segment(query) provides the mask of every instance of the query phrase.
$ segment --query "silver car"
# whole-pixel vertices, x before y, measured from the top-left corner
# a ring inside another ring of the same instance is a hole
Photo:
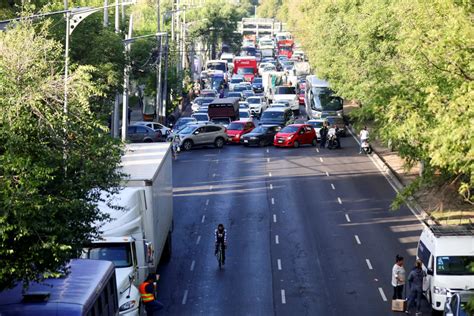
[[[217,148],[222,148],[227,138],[225,127],[217,124],[207,123],[202,123],[200,124],[189,124],[178,132],[177,135],[179,135],[180,141],[180,147],[185,150],[189,150],[196,146],[214,145]]]

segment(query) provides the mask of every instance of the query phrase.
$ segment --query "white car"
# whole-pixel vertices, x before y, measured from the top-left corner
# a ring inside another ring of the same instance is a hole
[[[325,121],[325,119],[313,119],[307,121],[307,124],[311,125],[315,131],[318,139],[321,139],[320,133],[320,129],[321,129]]]
[[[229,91],[233,91],[235,86],[244,82],[244,77],[241,75],[234,75],[231,79],[228,85],[229,89]]]
[[[167,127],[160,123],[154,122],[142,121],[140,121],[133,124],[136,125],[146,126],[156,131],[159,130],[163,136],[166,136],[170,134],[171,130],[171,129]]]
[[[262,67],[261,72],[259,72],[262,77],[263,77],[263,74],[271,72],[277,71],[276,66],[270,63],[268,64],[270,65],[266,65],[263,69]]]
[[[240,120],[247,120],[251,121],[253,120],[250,113],[249,109],[239,109],[239,114]]]
[[[259,64],[258,68],[258,72],[261,76],[261,73],[266,66],[272,65],[272,64],[267,62],[263,62]]]
[[[256,115],[260,116],[267,107],[267,104],[265,100],[262,96],[253,96],[246,99],[249,105],[249,108],[251,115]]]

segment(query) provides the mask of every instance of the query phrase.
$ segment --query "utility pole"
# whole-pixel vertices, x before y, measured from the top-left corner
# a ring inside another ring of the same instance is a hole
[[[108,0],[104,0],[104,11],[103,26],[106,27],[107,27],[109,22],[108,7]]]
[[[164,76],[163,97],[162,103],[163,113],[163,123],[166,123],[166,118],[167,102],[168,98],[167,87],[168,67],[169,49],[169,35],[167,34],[166,33],[165,46],[164,66],[165,70]]]
[[[122,137],[122,141],[126,141],[127,132],[128,124],[128,103],[129,83],[130,65],[128,62],[124,69],[123,99],[122,104],[122,131],[121,135]],[[133,20],[133,16],[131,13],[129,24],[129,29],[127,39],[132,39]],[[130,49],[130,43],[126,41],[125,46],[125,51],[128,56]]]
[[[114,139],[119,137],[119,132],[120,110],[120,95],[118,91],[117,90],[115,97],[113,116],[113,125],[112,123],[113,131],[113,135]],[[119,33],[120,32],[119,21],[119,4],[118,0],[116,0],[115,3],[115,19],[114,23],[115,33]],[[125,70],[124,73],[125,75]]]
[[[161,65],[162,55],[162,38],[160,35],[157,39],[157,46],[159,50],[156,64],[157,70],[157,80],[156,91],[156,110],[155,108],[156,119],[160,120],[160,118],[162,115],[162,98],[162,69]],[[160,33],[161,29],[160,12],[160,0],[157,0],[157,33]]]
[[[182,29],[182,60],[181,65],[183,70],[186,66],[186,6],[184,6],[183,18]]]
[[[64,101],[63,110],[67,115],[68,109],[68,83],[69,61],[69,45],[70,27],[70,23],[71,13],[69,9],[68,2],[68,0],[64,0],[64,8],[67,12],[66,13],[66,32],[65,37],[66,35],[65,52],[65,68],[64,73],[65,77],[64,84]]]

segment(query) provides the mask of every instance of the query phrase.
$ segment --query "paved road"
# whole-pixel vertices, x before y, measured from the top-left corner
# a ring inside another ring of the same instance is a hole
[[[407,208],[394,212],[389,211],[389,205],[395,194],[394,190],[366,155],[359,155],[356,143],[352,137],[343,138],[343,149],[331,151],[312,147],[294,149],[262,148],[247,148],[229,145],[220,150],[212,148],[198,149],[182,153],[173,164],[174,179],[175,225],[172,260],[168,265],[162,266],[159,298],[166,306],[163,315],[319,315],[391,315],[390,304],[392,289],[390,284],[391,270],[396,253],[406,257],[407,271],[413,265],[415,251],[421,225]],[[229,236],[228,260],[224,270],[219,271],[213,252],[213,230],[221,221],[227,227]]]

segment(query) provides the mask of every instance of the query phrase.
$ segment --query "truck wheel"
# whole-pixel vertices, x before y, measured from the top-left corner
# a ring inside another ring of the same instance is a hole
[[[220,137],[216,139],[214,143],[215,147],[218,148],[222,148],[224,145],[224,139]]]
[[[294,148],[298,148],[299,146],[300,145],[298,141],[295,141],[293,146]]]
[[[190,140],[186,140],[183,144],[183,146],[181,147],[185,148],[183,149],[187,151],[191,150],[191,149],[193,145],[192,141]]]
[[[165,262],[169,262],[171,258],[172,252],[172,236],[171,232],[169,232],[164,247],[162,255],[162,260]]]

